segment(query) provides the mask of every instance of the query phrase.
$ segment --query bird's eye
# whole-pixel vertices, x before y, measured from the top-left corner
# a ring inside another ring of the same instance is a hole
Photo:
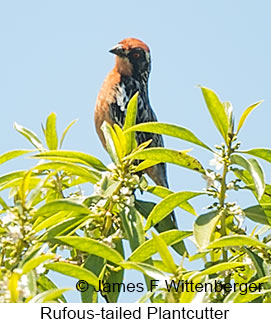
[[[137,53],[133,53],[133,58],[138,59],[140,57],[140,53],[136,52]]]

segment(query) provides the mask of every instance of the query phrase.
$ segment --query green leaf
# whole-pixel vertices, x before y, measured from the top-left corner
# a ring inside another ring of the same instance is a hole
[[[270,293],[271,290],[264,290],[260,292],[258,292],[248,293],[244,295],[240,294],[240,292],[237,293],[236,297],[234,297],[233,303],[252,303],[252,301],[260,297],[265,295],[263,294]]]
[[[212,249],[225,247],[229,247],[238,246],[238,247],[243,246],[252,246],[264,248],[271,248],[265,244],[254,238],[249,237],[244,235],[235,235],[231,236],[226,236],[219,239],[210,243],[207,249]]]
[[[240,288],[239,288],[235,291],[234,291],[227,295],[225,299],[224,298],[224,303],[241,303],[245,302],[245,303],[249,302],[253,302],[252,301],[260,296],[261,296],[268,292],[268,291],[264,290],[260,292],[249,292],[245,295],[241,295],[240,292]],[[270,276],[266,276],[259,279],[252,281],[251,280],[248,284],[252,283],[259,286],[260,283],[264,283],[270,281]]]
[[[17,188],[21,187],[23,179],[23,177],[18,177],[20,178],[13,179],[9,181],[4,183],[4,184],[0,186],[0,190],[4,190],[8,188],[16,188],[17,191]],[[39,184],[41,180],[40,178],[31,176],[29,183],[29,190],[31,190]],[[0,180],[1,182],[1,178]]]
[[[170,124],[155,122],[147,122],[149,123],[144,123],[138,124],[128,129],[126,132],[137,131],[147,132],[160,134],[162,135],[166,135],[184,140],[195,144],[211,151],[213,150],[210,148],[204,143],[200,140],[189,130],[180,126]]]
[[[153,202],[145,201],[136,199],[135,202],[135,206],[139,213],[142,214],[145,219],[147,219],[150,213],[156,204]]]
[[[131,207],[129,207],[129,212],[125,212],[126,208],[121,210],[120,215],[124,231],[124,234],[127,235],[131,250],[133,251],[134,250],[145,241],[144,229],[143,228],[143,223],[141,215],[137,212],[135,208]]]
[[[49,228],[56,225],[60,224],[66,220],[72,217],[73,218],[75,214],[78,218],[78,214],[73,213],[75,212],[64,211],[60,211],[55,214],[51,215],[46,218],[38,218],[36,222],[34,223],[33,228],[36,232],[38,232],[46,228]],[[85,219],[85,217],[81,217],[80,215],[79,220],[83,221],[82,220],[82,218]],[[45,234],[45,237],[43,236],[44,239],[46,236]]]
[[[22,275],[23,275],[29,272],[37,267],[42,263],[47,260],[52,259],[56,256],[53,254],[48,254],[46,255],[41,255],[31,259],[25,263],[23,264],[22,269]]]
[[[243,113],[239,121],[238,127],[237,130],[236,134],[237,133],[238,135],[238,133],[242,127],[246,119],[251,112],[259,105],[264,101],[262,100],[260,101],[259,101],[253,104],[246,109]]]
[[[153,255],[158,252],[157,246],[156,245],[153,239],[151,239],[146,241],[135,250],[132,253],[129,258],[129,261],[136,262],[143,262],[148,259]],[[159,235],[160,238],[163,239],[166,245],[173,245],[192,235],[192,232],[188,231],[170,230],[171,231],[164,232]]]
[[[90,238],[78,237],[56,237],[57,240],[60,241],[66,245],[70,246],[82,251],[99,256],[112,262],[118,264],[124,260],[121,254],[114,249],[103,243]]]
[[[135,125],[136,121],[137,112],[138,96],[138,92],[136,92],[130,100],[128,104],[127,109],[125,120],[125,122],[123,128],[124,131]],[[127,147],[127,153],[129,153],[136,147],[135,134],[134,132],[130,132],[125,134]]]
[[[176,265],[167,247],[167,245],[163,239],[159,236],[152,232],[153,241],[156,246],[157,250],[159,253],[161,257],[162,261],[166,267],[167,267],[169,272],[173,274],[176,273],[177,266]]]
[[[86,281],[90,284],[97,288],[99,287],[99,280],[97,276],[95,274],[88,270],[73,264],[62,262],[57,262],[59,263],[54,263],[46,264],[45,266],[46,268],[63,274],[69,276],[76,278],[79,280],[84,280]]]
[[[153,194],[162,198],[164,198],[168,196],[174,192],[165,187],[161,186],[148,186],[147,191],[148,192]],[[185,201],[180,204],[179,203],[179,207],[188,212],[194,215],[197,215],[196,212],[192,206],[188,201]]]
[[[150,160],[145,160],[141,162],[140,162],[138,166],[136,167],[135,172],[139,172],[155,165],[159,164],[160,163],[157,159],[156,161]]]
[[[95,255],[89,255],[86,260],[83,267],[92,272],[98,277],[99,277],[103,269],[105,264],[105,260],[101,257],[99,257]],[[98,297],[97,293],[94,289],[94,287],[90,285],[88,289],[86,291],[82,292],[81,293],[81,298],[83,303],[96,303],[98,299]]]
[[[265,189],[264,193],[260,199],[258,197],[252,177],[248,171],[246,170],[236,168],[232,169],[232,170],[236,176],[236,177],[240,179],[246,184],[246,188],[250,189],[252,191],[256,198],[259,202],[260,205],[266,205],[271,203],[271,185],[267,184],[265,184]],[[266,212],[269,212],[267,209]]]
[[[38,291],[37,286],[36,274],[33,270],[31,271],[26,274],[27,280],[27,286],[29,290],[31,296],[29,297],[36,295]],[[26,303],[28,300],[27,298]]]
[[[0,187],[5,184],[11,182],[13,180],[17,180],[18,178],[22,178],[24,176],[25,172],[26,171],[14,171],[16,172],[9,173],[5,175],[1,176],[0,177]]]
[[[115,132],[111,126],[108,122],[104,121],[101,127],[105,140],[106,144],[106,148],[112,160],[115,164],[119,164],[123,156],[123,152],[122,149],[121,144]]]
[[[35,151],[36,150],[14,150],[7,152],[1,155],[0,156],[0,164],[2,164],[10,160],[25,154]]]
[[[137,110],[138,92],[136,92],[130,100],[127,107],[127,111],[125,121],[123,128],[124,131],[135,125],[136,121]]]
[[[102,272],[100,276],[99,275],[100,280],[101,278],[105,279],[105,283],[109,283],[109,286],[113,286],[114,284],[120,286],[123,284],[124,275],[124,271],[122,267],[120,270],[119,266],[116,271],[115,268],[111,262],[107,262],[106,266],[103,268],[107,271]],[[113,289],[113,290],[108,291],[105,293],[108,301],[110,303],[117,303],[121,290],[117,289]],[[124,257],[123,241],[122,239],[118,239],[114,241],[116,246],[115,249],[117,251]]]
[[[44,275],[40,275],[37,281],[38,286],[41,291],[47,291],[51,289],[57,289],[57,287],[48,277]],[[68,303],[63,295],[58,298],[64,303]]]
[[[204,194],[206,193],[201,192],[191,192],[183,191],[185,192],[180,192],[174,193],[168,196],[156,205],[152,210],[148,218],[146,223],[145,230],[147,230],[159,222],[172,212],[172,210],[180,204],[194,197]]]
[[[124,157],[126,155],[127,151],[127,145],[126,138],[123,131],[119,125],[118,124],[114,124],[113,127],[117,136],[118,140],[120,144],[121,152],[121,156]]]
[[[256,159],[251,158],[247,160],[243,156],[235,154],[234,153],[231,157],[231,163],[239,165],[244,168],[249,172],[252,177],[258,197],[260,200],[265,190],[265,185],[264,174],[262,169],[260,165]]]
[[[159,163],[171,163],[184,167],[188,168],[192,170],[197,171],[201,173],[205,173],[205,171],[203,167],[199,161],[193,157],[187,154],[187,151],[177,151],[164,148],[156,147],[154,148],[148,148],[142,151],[140,151],[130,154],[132,155],[127,156],[127,158],[132,159],[139,159],[155,161],[159,161]]]
[[[214,211],[198,216],[194,224],[194,237],[197,244],[199,248],[199,251],[204,251],[209,244],[211,239],[211,237],[215,229],[216,225],[220,218],[220,214],[215,211]]]
[[[22,180],[22,183],[21,183],[19,192],[18,192],[23,204],[25,203],[25,199],[28,191],[29,191],[30,183],[32,174],[32,170],[30,168],[30,170],[26,172]]]
[[[224,271],[238,267],[242,267],[247,266],[247,265],[241,262],[223,262],[225,263],[220,263],[212,266],[208,268],[196,273],[191,276],[189,280],[194,280],[197,278],[207,275],[216,274],[219,272]]]
[[[252,220],[252,221],[266,225],[267,225],[271,226],[271,204],[268,204],[264,205],[257,205],[249,207],[243,210],[245,212],[245,216]]]
[[[256,149],[252,149],[245,151],[240,151],[243,153],[249,154],[260,158],[265,160],[269,162],[271,162],[271,149],[265,148],[254,148]]]
[[[37,231],[41,230],[40,227],[46,228],[50,227],[50,228],[46,230],[46,232],[42,235],[40,239],[43,241],[52,239],[56,236],[59,235],[63,235],[67,236],[71,234],[70,233],[75,231],[81,224],[83,222],[86,220],[85,217],[77,217],[73,218],[64,218],[64,221],[61,217],[60,221],[58,218],[56,221],[58,223],[48,223],[48,221],[45,227],[43,223],[47,221],[47,219],[41,222],[40,225],[42,226],[38,226],[34,229]],[[54,218],[54,216],[52,216],[48,219],[50,219]],[[57,216],[60,214],[58,213],[55,215]]]
[[[155,206],[155,203],[143,201],[141,200],[135,200],[135,206],[139,213],[143,215],[143,217],[147,219],[149,215]],[[176,229],[176,226],[172,219],[170,214],[169,216],[167,216],[155,226],[155,228],[159,233],[168,231],[174,229]],[[173,245],[174,250],[178,253],[183,256],[184,254],[188,255],[185,245],[183,241],[181,241]]]
[[[9,278],[8,284],[8,288],[10,295],[10,301],[14,303],[16,303],[18,299],[19,295],[18,282],[21,276],[18,272],[12,272]]]
[[[44,149],[41,141],[36,134],[32,131],[20,125],[15,122],[14,124],[14,128],[31,142],[38,150],[42,151]]]
[[[211,116],[215,125],[226,142],[227,142],[228,138],[228,133],[229,123],[227,115],[223,104],[218,97],[215,92],[210,89],[203,87],[201,87],[202,92],[208,109]]]
[[[58,140],[56,126],[56,115],[55,113],[51,113],[48,117],[46,123],[45,136],[47,145],[50,150],[56,150],[58,147]]]
[[[67,133],[72,126],[79,120],[77,119],[75,120],[73,120],[65,129],[61,137],[59,147],[61,150],[63,143],[63,142]]]
[[[0,205],[2,206],[3,210],[9,210],[9,207],[1,196],[0,197]],[[0,231],[1,233],[1,228],[3,230],[3,228],[0,227]],[[5,231],[6,230],[3,231],[4,233]]]
[[[50,151],[38,154],[32,157],[33,158],[45,159],[54,160],[62,162],[70,162],[83,164],[94,168],[98,170],[105,171],[107,170],[107,168],[100,160],[93,156],[89,155],[85,153],[75,151],[53,150]]]
[[[232,102],[227,101],[225,102],[223,102],[223,104],[228,120],[229,124],[228,133],[229,133],[233,134],[234,130],[234,120],[233,111],[233,107],[231,103]]]
[[[61,299],[62,294],[67,291],[69,291],[72,289],[70,288],[63,288],[61,289],[54,289],[47,291],[41,293],[32,298],[29,302],[30,303],[47,303],[54,300]]]
[[[36,218],[40,216],[44,216],[48,217],[61,211],[65,211],[68,213],[73,212],[76,214],[84,215],[91,214],[91,211],[85,206],[66,199],[61,200],[60,198],[59,200],[55,200],[48,203],[40,207],[36,213],[35,214],[35,218]]]
[[[68,175],[73,176],[78,176],[84,179],[89,182],[93,183],[94,184],[101,179],[101,173],[97,171],[93,170],[81,165],[77,165],[69,162],[47,162],[49,163],[40,164],[34,167],[33,170],[45,170],[52,169],[58,171],[65,171]]]
[[[248,248],[244,246],[245,247],[243,247],[246,252],[251,259],[254,265],[257,272],[257,277],[260,278],[265,276],[265,272],[263,266],[263,262],[265,261],[254,252]]]
[[[138,263],[126,261],[120,264],[124,269],[130,269],[139,271],[143,273],[143,274],[155,279],[159,280],[163,280],[167,279],[167,278],[166,274],[161,271],[153,266],[148,264],[142,263]]]

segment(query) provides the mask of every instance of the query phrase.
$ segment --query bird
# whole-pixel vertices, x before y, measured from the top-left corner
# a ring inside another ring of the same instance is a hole
[[[100,90],[97,97],[94,116],[96,131],[105,149],[106,145],[104,136],[101,127],[105,120],[112,126],[116,124],[123,128],[126,115],[128,103],[135,93],[138,92],[138,103],[136,120],[136,124],[157,121],[156,115],[151,107],[149,98],[148,87],[148,82],[151,69],[151,59],[150,50],[147,44],[140,40],[135,38],[125,38],[108,51],[115,55],[115,64],[113,68],[106,77]],[[157,185],[169,188],[167,176],[166,163],[159,163],[145,170],[148,175]],[[163,137],[159,134],[142,132],[136,132],[136,140],[138,145],[151,139],[150,147],[164,147]],[[173,212],[155,226],[158,232],[164,231],[177,228],[176,220],[174,212]],[[181,251],[184,251],[182,246]]]

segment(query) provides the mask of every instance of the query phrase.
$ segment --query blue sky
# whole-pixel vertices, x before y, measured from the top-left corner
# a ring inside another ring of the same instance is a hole
[[[66,139],[64,148],[88,152],[109,164],[109,158],[101,145],[95,132],[93,118],[96,96],[104,78],[114,64],[114,56],[107,51],[123,38],[132,37],[140,38],[148,44],[151,49],[152,59],[152,71],[150,81],[150,97],[152,105],[160,121],[179,124],[190,129],[204,141],[210,145],[219,144],[221,140],[207,112],[198,84],[213,88],[224,101],[230,100],[234,107],[237,120],[248,105],[260,99],[265,99],[264,103],[253,112],[240,134],[243,149],[255,147],[270,147],[270,137],[269,133],[271,116],[270,107],[271,103],[270,78],[271,73],[270,16],[271,5],[269,1],[200,0],[138,1],[70,1],[66,0],[28,1],[11,1],[0,1],[0,39],[1,43],[0,60],[0,154],[8,150],[30,147],[24,138],[17,134],[12,126],[15,121],[41,134],[40,122],[45,122],[47,115],[53,111],[58,115],[59,134],[72,119],[79,119]],[[204,182],[197,174],[174,166],[169,166],[169,181],[173,190],[196,190],[204,188]],[[29,166],[31,162],[27,160],[16,160],[2,167],[1,173]],[[165,137],[166,146],[176,149],[192,148],[190,144]],[[180,229],[191,229],[193,217],[179,212]],[[194,146],[191,154],[202,160],[206,167],[212,156]],[[241,194],[240,205],[250,205],[255,202],[249,194]],[[201,200],[194,203],[199,214],[208,201]],[[270,183],[270,169],[263,162],[267,177],[267,182]],[[79,299],[73,295],[70,300]]]

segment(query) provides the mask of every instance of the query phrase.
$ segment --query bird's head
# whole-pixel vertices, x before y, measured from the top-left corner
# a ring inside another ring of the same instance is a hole
[[[124,76],[132,76],[139,80],[147,81],[150,71],[151,67],[151,63],[150,52],[149,47],[145,43],[138,39],[132,38],[126,38],[120,42],[109,51],[116,55],[116,67],[119,73]]]

